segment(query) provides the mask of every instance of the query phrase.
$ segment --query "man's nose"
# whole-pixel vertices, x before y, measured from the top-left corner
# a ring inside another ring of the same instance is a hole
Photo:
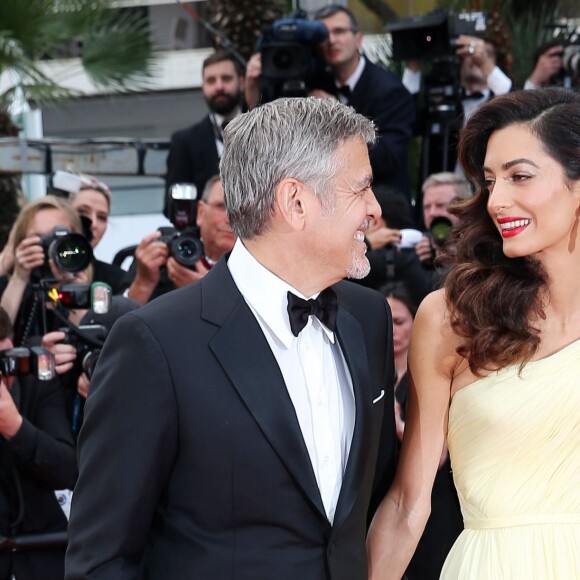
[[[382,215],[382,210],[380,205],[378,202],[373,190],[370,188],[368,195],[368,206],[367,215],[376,220]]]

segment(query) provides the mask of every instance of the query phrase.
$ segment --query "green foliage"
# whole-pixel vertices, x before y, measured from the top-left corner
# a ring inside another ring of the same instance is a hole
[[[11,71],[14,79],[11,87],[0,95],[0,106],[7,106],[16,95],[22,90],[26,98],[40,102],[54,102],[73,94],[45,74],[37,62],[50,58],[57,58],[68,43],[75,42],[81,47],[81,64],[87,74],[96,85],[106,86],[113,91],[122,91],[146,86],[153,71],[153,51],[147,23],[134,12],[110,9],[110,0],[1,0],[0,5],[0,72]]]

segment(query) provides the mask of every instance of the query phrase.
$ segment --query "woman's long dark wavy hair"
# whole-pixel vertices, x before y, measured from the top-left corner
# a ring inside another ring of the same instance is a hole
[[[503,253],[501,237],[487,211],[488,193],[484,183],[483,167],[488,142],[492,133],[513,124],[524,124],[540,140],[547,153],[563,167],[565,177],[570,182],[580,180],[580,94],[564,89],[551,88],[516,92],[495,98],[474,113],[462,133],[459,146],[459,158],[467,177],[477,186],[473,197],[456,203],[452,212],[461,218],[446,246],[445,262],[451,265],[445,283],[447,302],[451,315],[451,323],[456,333],[465,339],[456,352],[467,359],[471,371],[477,375],[483,370],[497,369],[518,363],[522,366],[535,354],[540,342],[539,331],[531,321],[544,317],[543,302],[547,279],[541,264],[532,257],[509,258]]]

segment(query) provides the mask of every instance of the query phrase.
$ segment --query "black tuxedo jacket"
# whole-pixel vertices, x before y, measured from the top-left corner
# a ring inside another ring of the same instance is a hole
[[[196,186],[199,200],[208,179],[219,172],[219,161],[215,138],[214,128],[209,115],[200,122],[190,127],[175,132],[171,138],[169,153],[167,159],[166,192],[173,183],[192,183]],[[168,216],[168,196],[166,195],[164,214]]]
[[[390,312],[379,294],[345,281],[335,285],[339,303],[337,335],[352,376],[356,408],[354,434],[333,525],[328,522],[296,414],[278,366],[260,326],[230,277],[226,262],[223,258],[202,281],[165,295],[118,320],[109,337],[94,375],[79,442],[80,478],[73,497],[66,578],[196,580],[298,580],[367,580],[365,540],[369,504],[375,507],[393,478],[396,450],[393,411],[393,367]]]

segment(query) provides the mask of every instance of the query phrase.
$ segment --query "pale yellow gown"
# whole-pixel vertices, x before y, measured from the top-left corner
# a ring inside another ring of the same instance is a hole
[[[546,358],[528,363],[519,377],[519,366],[511,366],[468,385],[455,395],[450,405],[448,440],[454,479],[461,505],[465,527],[448,556],[441,574],[442,579],[520,580],[580,580],[580,339]]]

